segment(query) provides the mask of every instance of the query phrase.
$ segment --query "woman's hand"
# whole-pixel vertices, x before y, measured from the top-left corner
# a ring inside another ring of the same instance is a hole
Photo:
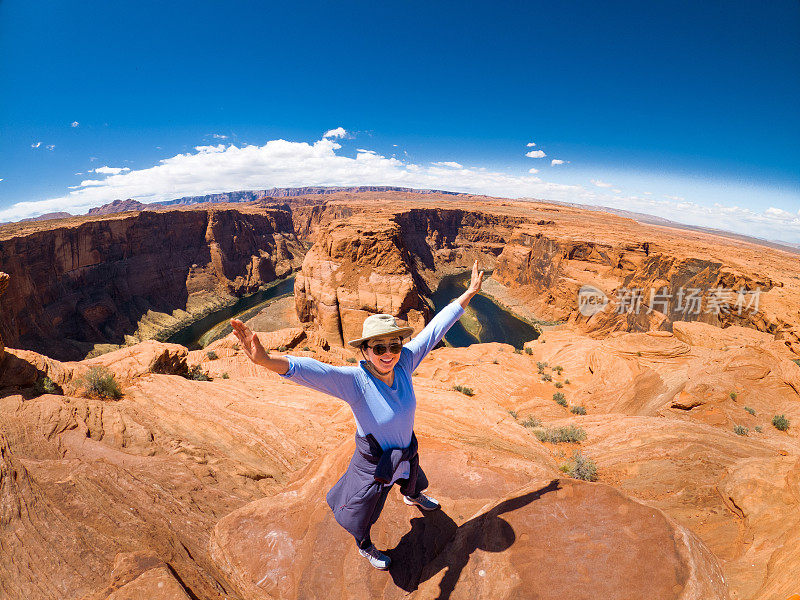
[[[457,300],[461,305],[465,309],[473,296],[480,291],[482,282],[483,281],[484,271],[478,271],[478,262],[476,259],[473,265],[470,284],[468,288]]]
[[[233,331],[239,342],[244,352],[250,360],[256,364],[264,366],[269,358],[268,352],[264,348],[258,338],[249,327],[248,327],[241,321],[237,319],[231,319],[230,321]]]
[[[478,262],[476,259],[473,265],[471,277],[471,281],[467,291],[472,296],[473,296],[480,291],[482,282],[483,281],[484,271],[478,272]]]

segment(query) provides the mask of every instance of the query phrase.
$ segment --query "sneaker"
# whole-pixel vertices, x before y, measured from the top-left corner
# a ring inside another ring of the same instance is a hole
[[[391,560],[388,556],[381,552],[373,544],[365,549],[358,549],[361,555],[368,558],[373,567],[382,570],[388,570]]]
[[[414,497],[404,496],[403,499],[406,504],[411,505],[416,505],[421,509],[427,511],[431,511],[440,507],[439,502],[432,498],[428,497],[425,494],[421,493]]]

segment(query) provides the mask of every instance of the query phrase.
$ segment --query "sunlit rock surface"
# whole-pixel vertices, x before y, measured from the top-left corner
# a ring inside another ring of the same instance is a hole
[[[566,319],[518,352],[502,343],[435,349],[414,375],[421,462],[444,509],[424,516],[392,491],[372,537],[395,561],[388,574],[372,569],[329,513],[324,494],[342,473],[351,454],[355,427],[347,404],[294,384],[249,362],[232,334],[199,351],[149,340],[86,360],[63,361],[14,346],[15,327],[32,327],[22,310],[8,316],[32,289],[8,280],[0,326],[6,349],[0,365],[0,597],[15,600],[38,598],[401,598],[714,598],[783,600],[800,591],[795,573],[800,572],[800,372],[796,345],[798,294],[795,255],[700,233],[642,225],[619,217],[553,205],[474,198],[443,208],[444,199],[380,193],[341,195],[297,206],[286,226],[303,243],[314,241],[300,272],[302,325],[257,335],[272,352],[315,357],[331,364],[348,365],[353,352],[336,345],[372,310],[398,311],[416,297],[422,326],[427,298],[439,275],[466,268],[479,256],[506,305],[531,317]],[[619,285],[661,283],[764,285],[759,312],[679,322],[655,311],[636,318],[608,311],[587,319],[577,313],[573,286],[588,281],[613,296]],[[116,401],[97,397],[76,384],[94,366],[113,372],[124,395]],[[575,450],[596,463],[597,482],[573,481],[565,471]],[[587,438],[573,443],[540,442],[536,432],[568,425],[582,427]],[[46,223],[32,223],[12,242],[45,230]],[[248,255],[233,240],[217,256]],[[774,415],[785,415],[792,425],[782,432],[772,425]],[[198,367],[211,381],[183,377]],[[234,270],[245,287],[259,278]],[[55,393],[42,393],[42,377],[52,380]],[[326,318],[320,299],[334,297]],[[300,266],[301,254],[280,264]],[[70,270],[72,278],[91,270]]]

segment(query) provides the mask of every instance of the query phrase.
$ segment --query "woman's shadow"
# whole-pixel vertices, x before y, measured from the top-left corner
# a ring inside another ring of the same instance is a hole
[[[439,600],[446,600],[453,591],[463,569],[467,564],[472,553],[478,549],[490,552],[506,551],[516,541],[516,536],[510,524],[498,515],[519,509],[536,500],[546,493],[559,490],[559,480],[555,479],[542,488],[502,502],[490,510],[459,526],[441,509],[411,519],[411,530],[402,537],[396,547],[386,552],[392,561],[389,571],[396,585],[407,592],[415,591],[420,584],[445,568],[446,572],[440,583]],[[441,552],[459,533],[458,538],[446,553]]]

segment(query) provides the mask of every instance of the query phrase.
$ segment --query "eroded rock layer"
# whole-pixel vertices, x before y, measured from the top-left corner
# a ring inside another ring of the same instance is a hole
[[[0,331],[9,346],[35,350],[62,359],[83,358],[95,343],[123,343],[126,335],[133,335],[148,312],[169,313],[176,309],[199,310],[215,296],[232,297],[252,291],[300,266],[305,249],[295,236],[289,211],[208,209],[134,213],[79,219],[76,223],[0,239],[0,266],[12,276],[0,313]]]
[[[0,383],[0,597],[101,600],[127,598],[463,598],[570,597],[771,600],[800,593],[795,575],[800,569],[800,376],[794,335],[799,321],[796,256],[704,234],[638,224],[627,219],[560,206],[473,198],[450,204],[443,197],[337,194],[296,207],[256,206],[210,217],[204,209],[151,214],[154,223],[183,223],[202,243],[207,261],[189,263],[184,288],[243,290],[298,263],[305,249],[292,236],[302,228],[315,243],[304,259],[296,301],[305,325],[257,334],[265,347],[346,367],[349,353],[331,342],[347,338],[369,311],[393,312],[421,325],[429,310],[426,299],[440,275],[469,267],[474,259],[495,270],[488,289],[514,310],[567,321],[526,344],[524,352],[500,342],[434,350],[414,373],[420,458],[443,510],[424,515],[391,492],[372,539],[395,560],[388,574],[372,569],[332,518],[324,494],[348,464],[355,427],[346,403],[292,383],[251,363],[231,335],[200,351],[149,340],[87,360],[65,361],[14,346],[23,319],[17,273],[32,296],[32,323],[41,323],[44,292],[31,283],[47,274],[41,252],[27,276],[16,253],[3,255],[2,269],[11,271],[0,326],[6,345]],[[588,282],[613,296],[620,286],[762,286],[761,306],[749,316],[678,320],[652,310],[643,317],[602,313],[588,319],[577,313],[573,291]],[[164,232],[166,242],[147,259],[127,255],[138,231],[135,215],[72,220],[50,235],[73,241],[50,247],[59,276],[85,284],[71,293],[93,297],[89,283],[119,275],[128,260],[136,265],[180,263],[181,235]],[[123,395],[117,400],[101,397],[84,380],[94,366],[113,374]],[[31,236],[46,240],[41,222],[25,235],[2,239],[19,251]],[[118,267],[105,266],[92,247],[115,248]],[[595,464],[597,482],[574,481],[569,475],[590,474],[587,458]],[[576,436],[557,441],[569,425]],[[51,322],[54,331],[76,317]],[[210,380],[189,379],[200,369]]]

